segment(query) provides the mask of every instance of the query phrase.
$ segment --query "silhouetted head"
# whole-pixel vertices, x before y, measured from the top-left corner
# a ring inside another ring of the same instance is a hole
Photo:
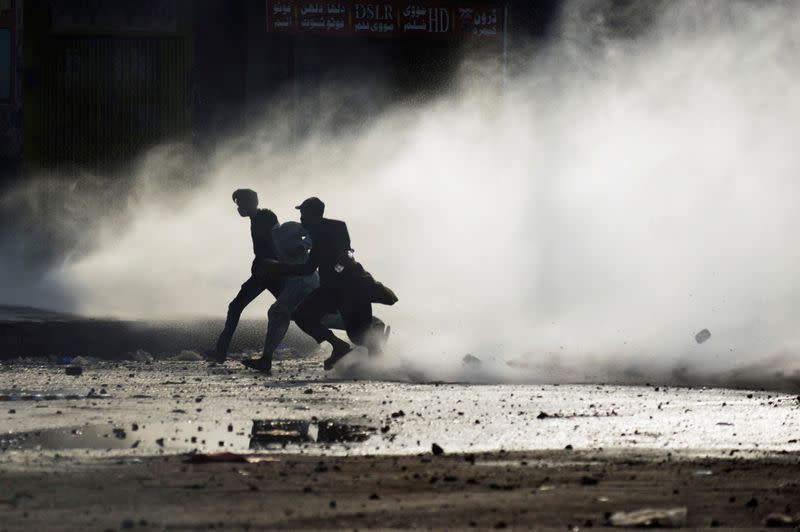
[[[324,203],[318,197],[310,197],[302,202],[296,209],[300,210],[301,216],[301,223],[306,229],[310,229],[316,226],[322,221],[325,207]]]
[[[238,189],[232,193],[232,199],[237,205],[239,214],[243,217],[250,217],[256,215],[258,204],[258,197],[256,192],[250,189]]]

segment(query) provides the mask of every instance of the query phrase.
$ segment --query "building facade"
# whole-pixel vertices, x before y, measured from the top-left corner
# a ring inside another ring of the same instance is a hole
[[[88,172],[108,176],[153,146],[166,142],[184,142],[206,147],[233,133],[257,126],[289,126],[299,136],[318,120],[323,108],[336,107],[336,119],[346,126],[363,121],[396,102],[414,102],[446,90],[464,52],[480,53],[500,65],[516,37],[551,18],[557,0],[542,0],[532,3],[521,0],[387,0],[376,2],[320,0],[21,0],[0,0],[0,52],[18,45],[12,58],[0,63],[5,73],[0,83],[17,87],[5,98],[0,85],[0,133],[18,140],[3,143],[10,155],[23,161],[24,174]]]

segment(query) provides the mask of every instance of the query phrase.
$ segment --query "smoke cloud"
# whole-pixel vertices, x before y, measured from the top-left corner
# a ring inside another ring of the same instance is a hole
[[[715,0],[637,3],[625,8],[600,0],[567,4],[553,38],[511,59],[506,82],[493,84],[484,76],[496,66],[466,59],[452,91],[433,101],[399,106],[358,127],[341,132],[328,127],[337,110],[340,87],[332,87],[316,100],[327,112],[301,140],[270,124],[242,134],[203,158],[179,147],[161,147],[139,163],[123,202],[109,215],[86,197],[77,250],[47,272],[36,288],[15,295],[18,301],[90,314],[151,319],[179,315],[220,315],[248,273],[251,256],[248,222],[238,217],[229,195],[234,188],[251,187],[282,221],[298,218],[293,206],[312,194],[327,202],[327,216],[347,221],[358,260],[401,297],[396,307],[375,309],[395,330],[389,352],[381,361],[362,361],[343,371],[352,376],[459,379],[481,381],[666,381],[687,384],[796,383],[800,372],[796,319],[800,308],[800,256],[795,236],[800,228],[799,156],[794,137],[800,118],[800,6],[796,3]],[[267,295],[252,304],[250,315],[263,315],[271,301]],[[697,344],[695,334],[707,327],[710,340]],[[467,352],[482,360],[478,364],[461,363]],[[70,218],[48,220],[63,229]]]

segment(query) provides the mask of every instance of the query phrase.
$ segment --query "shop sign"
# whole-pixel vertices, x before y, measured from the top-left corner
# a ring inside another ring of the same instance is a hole
[[[421,1],[415,2],[394,0],[379,2],[356,2],[292,0],[267,0],[267,30],[273,32],[310,33],[333,35],[358,35],[396,37],[433,37],[456,38],[472,37],[486,39],[496,39],[502,34],[502,8],[496,3],[473,3],[462,5],[432,1]]]

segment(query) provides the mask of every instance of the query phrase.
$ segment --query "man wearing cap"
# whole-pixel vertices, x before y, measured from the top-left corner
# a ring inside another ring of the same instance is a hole
[[[272,230],[278,223],[277,216],[270,209],[258,209],[258,197],[255,191],[248,189],[239,189],[233,192],[232,199],[236,203],[238,212],[241,216],[250,218],[251,235],[255,257],[251,267],[251,276],[242,284],[238,293],[229,305],[225,325],[218,339],[212,358],[219,363],[226,361],[228,349],[242,313],[246,306],[259,296],[265,290],[269,290],[277,300],[284,286],[284,280],[275,276],[257,275],[256,267],[264,260],[274,260],[278,258],[272,236]]]
[[[377,282],[353,259],[349,234],[345,222],[323,218],[325,204],[318,198],[311,196],[296,207],[301,212],[301,223],[309,232],[312,244],[308,260],[303,264],[289,264],[285,262],[263,261],[262,268],[270,275],[308,275],[319,269],[320,286],[298,305],[291,317],[299,327],[319,343],[325,341],[331,344],[333,351],[324,364],[326,370],[331,369],[336,362],[352,350],[351,345],[340,339],[322,323],[324,315],[339,312],[350,340],[361,345],[366,344],[370,351],[376,350],[388,334],[379,320],[373,321],[371,303],[375,301],[391,305],[398,300],[392,291]],[[380,328],[379,332],[374,331],[373,322]]]

